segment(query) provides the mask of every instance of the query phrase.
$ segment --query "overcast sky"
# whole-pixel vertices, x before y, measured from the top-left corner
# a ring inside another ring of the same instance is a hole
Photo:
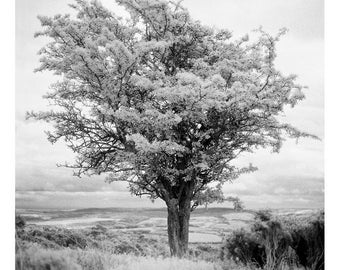
[[[16,0],[16,208],[46,208],[121,207],[155,207],[164,206],[162,201],[152,204],[149,200],[132,197],[127,190],[124,183],[106,184],[103,177],[79,178],[72,177],[72,170],[56,167],[56,163],[72,161],[73,155],[62,142],[52,145],[48,142],[44,133],[50,127],[45,124],[25,120],[25,112],[32,110],[47,110],[47,102],[41,98],[48,90],[49,85],[59,79],[49,73],[32,73],[38,65],[37,51],[47,42],[44,38],[34,39],[33,34],[41,28],[36,15],[54,15],[58,13],[67,13],[71,11],[67,5],[73,1],[59,0]],[[287,27],[289,32],[281,41],[278,46],[277,68],[286,74],[298,74],[298,82],[309,87],[305,92],[307,98],[292,110],[287,110],[285,120],[302,130],[312,133],[324,139],[324,33],[323,0],[213,0],[209,1],[197,0],[184,0],[183,5],[187,7],[192,16],[205,24],[222,28],[228,28],[238,38],[260,26],[273,34],[283,27]],[[309,139],[301,139],[298,144],[292,140],[286,140],[279,154],[272,154],[268,149],[242,156],[236,163],[240,165],[246,165],[250,162],[260,169],[254,173],[241,176],[231,184],[225,184],[223,190],[226,195],[238,195],[248,208],[263,208],[267,207],[284,208],[296,207],[309,208],[323,208],[324,198],[324,152],[323,142]],[[115,5],[113,0],[106,0],[101,2],[118,14],[120,11]]]

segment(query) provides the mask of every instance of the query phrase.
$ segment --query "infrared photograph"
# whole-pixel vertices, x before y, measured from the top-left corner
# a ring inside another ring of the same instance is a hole
[[[324,270],[325,265],[324,96],[324,0],[187,0],[181,1],[159,0],[15,0],[15,256],[15,269],[20,270],[159,270]]]

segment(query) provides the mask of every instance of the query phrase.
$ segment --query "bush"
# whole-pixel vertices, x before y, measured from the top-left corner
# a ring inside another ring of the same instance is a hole
[[[18,237],[20,240],[39,244],[47,248],[59,248],[63,247],[78,248],[84,249],[88,244],[89,240],[83,235],[77,232],[71,230],[59,228],[45,227],[40,228],[36,227],[37,228],[27,228],[26,230],[18,231],[17,232]]]
[[[320,270],[324,269],[324,213],[322,212],[314,218],[307,220],[305,218],[299,219],[290,217],[289,220],[282,218],[273,217],[268,210],[258,212],[255,217],[255,222],[252,226],[250,232],[243,230],[236,231],[226,240],[222,249],[222,260],[231,259],[244,265],[255,265],[262,268],[269,269],[280,269],[286,267],[291,267],[302,266],[306,269],[315,270]]]
[[[264,210],[260,210],[256,212],[255,213],[255,220],[262,222],[265,222],[271,220],[272,216],[272,214],[271,210],[266,209]]]
[[[221,257],[222,260],[231,259],[244,265],[254,265],[258,267],[263,267],[265,263],[265,248],[258,238],[254,233],[248,232],[243,229],[235,231],[226,241],[222,248]]]
[[[296,228],[292,231],[293,245],[294,249],[295,249],[301,265],[308,269],[315,270],[320,270],[324,269],[324,214],[322,211],[317,217],[309,222],[309,224]]]
[[[278,269],[284,265],[291,267],[295,267],[298,263],[294,251],[291,247],[292,243],[292,238],[289,232],[284,229],[279,221],[271,220],[265,222],[256,222],[252,228],[252,232],[256,234],[258,238],[260,243],[264,246],[265,250],[265,263],[266,269]]]

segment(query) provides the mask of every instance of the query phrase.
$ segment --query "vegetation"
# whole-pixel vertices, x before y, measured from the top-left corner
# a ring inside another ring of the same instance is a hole
[[[25,220],[22,216],[18,215],[16,215],[15,220],[15,227],[16,229],[20,229],[24,227],[26,225],[26,221]]]
[[[105,226],[97,225],[91,228],[77,229],[69,229],[46,226],[26,225],[22,227],[16,227],[16,269],[101,269],[105,270],[118,269],[160,269],[155,267],[163,266],[161,269],[174,269],[178,270],[193,269],[250,270],[263,269],[267,270],[294,269],[324,270],[324,213],[322,212],[316,215],[303,217],[293,216],[276,216],[267,210],[255,213],[255,218],[252,224],[227,236],[222,244],[210,244],[206,243],[190,244],[185,258],[181,259],[171,258],[167,245],[165,236],[149,234],[142,230],[133,230],[122,233]]]
[[[48,250],[42,249],[36,246],[32,246],[27,249],[20,255],[16,255],[16,269],[35,270],[43,270],[47,269],[60,270],[107,270],[111,269],[124,270],[133,270],[137,269],[144,270],[156,270],[160,269],[169,270],[177,269],[186,270],[218,270],[223,268],[217,266],[213,263],[204,261],[197,260],[195,261],[187,259],[146,257],[143,257],[131,255],[118,255],[93,249],[81,250],[70,250],[66,249],[60,250],[46,249]],[[24,268],[19,268],[21,264]]]
[[[322,211],[319,216],[311,220],[304,221],[304,223],[298,226],[289,219],[282,222],[288,223],[289,229],[293,241],[292,245],[299,259],[301,265],[308,269],[318,270],[324,268],[324,243],[325,239],[324,230],[324,214]]]
[[[244,209],[244,205],[242,201],[236,196],[229,196],[225,197],[221,189],[219,188],[206,187],[206,188],[197,194],[196,195],[193,200],[192,209],[195,209],[197,206],[204,205],[205,209],[207,210],[209,204],[214,203],[221,203],[226,202],[224,201],[230,202],[233,204],[234,210],[239,211],[243,210]]]
[[[236,197],[232,196],[229,196],[224,199],[226,201],[232,202],[234,207],[234,210],[239,211],[243,210],[244,209],[244,205],[242,201],[238,198],[240,197],[234,196]]]
[[[100,225],[87,229],[80,229],[74,230],[49,226],[42,226],[27,225],[19,230],[17,227],[16,242],[16,269],[30,269],[34,270],[53,269],[63,270],[68,269],[89,269],[93,270],[126,269],[156,269],[160,266],[164,269],[174,269],[174,267],[181,269],[220,269],[215,267],[214,260],[218,259],[218,249],[209,246],[201,245],[190,248],[186,259],[179,260],[170,258],[170,253],[165,242],[167,240],[157,236],[147,235],[143,230],[124,233],[113,232]]]
[[[97,226],[90,229],[82,229],[74,230],[49,226],[40,227],[38,226],[29,226],[24,229],[26,230],[17,231],[17,237],[19,240],[21,246],[25,246],[28,243],[34,243],[39,245],[40,247],[50,249],[61,249],[65,248],[74,249],[85,249],[89,248],[96,249],[117,254],[130,254],[144,256],[157,254],[157,256],[167,256],[169,253],[163,241],[157,237],[145,237],[144,231],[139,231],[131,233],[121,234],[117,232],[108,231],[102,226]]]
[[[324,269],[324,214],[322,211],[318,216],[303,220],[282,219],[277,217],[273,217],[268,210],[261,211],[256,214],[256,221],[252,226],[250,231],[242,230],[234,232],[230,238],[226,239],[221,254],[222,258],[226,258],[231,259],[244,265],[250,265],[268,270],[302,267],[313,270],[320,270]]]
[[[205,206],[205,209],[207,209],[208,205],[215,202],[220,203],[224,202],[225,200],[222,190],[221,190],[217,188],[206,187],[206,188],[197,194],[196,195],[193,200],[194,202],[192,206],[192,210],[193,209],[198,206],[203,205]]]

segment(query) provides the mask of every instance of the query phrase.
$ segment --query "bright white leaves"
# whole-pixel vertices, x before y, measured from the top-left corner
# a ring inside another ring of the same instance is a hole
[[[150,129],[150,133],[151,132],[156,135],[171,130],[172,127],[177,125],[182,119],[177,115],[170,111],[165,112],[167,113],[162,113],[157,110],[151,108],[147,109],[142,112],[138,112],[137,110],[131,108],[125,107],[121,107],[120,109],[112,113],[116,120],[122,122],[129,127],[131,127],[135,130],[139,130],[140,131]]]
[[[302,87],[298,87],[294,88],[290,91],[289,100],[291,104],[292,107],[300,100],[304,99],[305,97],[304,93],[302,91]]]
[[[218,87],[216,88],[220,89],[224,87],[226,87],[226,82],[224,78],[219,74],[214,74],[211,78],[212,85]]]
[[[197,113],[201,113],[201,117],[204,119],[206,111],[213,107],[222,109],[221,108],[227,106],[228,93],[225,89],[225,81],[220,75],[216,74],[205,80],[192,73],[186,72],[176,74],[177,81],[175,85],[168,87],[160,88],[154,91],[155,98],[166,102],[175,106],[175,104],[179,105],[183,107],[179,115],[189,115],[193,112]]]
[[[138,88],[141,88],[147,90],[154,90],[157,85],[149,79],[148,78],[144,76],[132,75],[130,79],[131,84]]]
[[[182,86],[186,86],[189,85],[194,87],[198,86],[200,86],[204,83],[203,82],[199,77],[192,73],[188,72],[177,73],[178,84]]]
[[[106,45],[106,50],[112,54],[110,55],[114,60],[117,66],[117,72],[121,74],[124,74],[128,68],[130,68],[134,61],[135,60],[133,56],[123,43],[120,41],[116,40],[111,42],[111,43]]]
[[[179,154],[182,152],[187,151],[185,147],[175,142],[169,140],[155,141],[150,143],[143,135],[139,134],[134,134],[127,136],[128,141],[133,141],[137,150],[142,154],[149,154],[162,153],[162,152],[170,155]]]
[[[161,53],[163,53],[169,46],[171,44],[163,40],[161,41],[152,40],[150,41],[143,41],[143,40],[136,43],[135,47],[136,55],[141,56],[142,56],[150,52],[157,51],[158,51]]]

